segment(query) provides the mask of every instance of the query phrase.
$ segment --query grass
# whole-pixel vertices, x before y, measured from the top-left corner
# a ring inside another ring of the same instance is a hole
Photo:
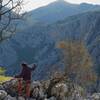
[[[3,67],[0,67],[0,84],[11,79],[11,77],[5,76],[5,71],[7,70]]]
[[[12,79],[12,77],[4,76],[0,75],[0,84],[11,79]]]

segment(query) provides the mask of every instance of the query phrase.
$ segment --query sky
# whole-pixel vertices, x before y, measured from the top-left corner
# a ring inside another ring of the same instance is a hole
[[[29,11],[35,9],[39,7],[44,6],[52,2],[57,1],[55,0],[22,0],[24,1],[23,5],[24,9],[24,11]],[[75,3],[78,4],[84,2],[96,4],[100,4],[100,0],[64,0],[71,3]]]

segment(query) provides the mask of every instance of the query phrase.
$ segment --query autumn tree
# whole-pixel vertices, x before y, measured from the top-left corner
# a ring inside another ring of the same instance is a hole
[[[21,17],[20,12],[22,8],[21,9],[22,6],[22,2],[24,1],[20,0],[0,0],[0,41],[1,41],[11,36],[12,36],[13,32],[14,34],[16,30],[16,25],[15,20],[19,20]]]
[[[72,40],[68,41],[63,41],[59,43],[59,48],[61,48],[63,53],[63,58],[64,56],[63,60],[65,65],[65,74],[69,77],[74,80],[74,82],[78,83],[82,85],[90,84],[91,83],[95,81],[96,80],[96,76],[94,72],[92,66],[93,68],[93,64],[90,54],[89,54],[87,49],[85,45],[82,41]]]

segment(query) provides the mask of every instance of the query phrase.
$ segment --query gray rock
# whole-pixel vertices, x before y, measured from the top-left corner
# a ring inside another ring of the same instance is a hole
[[[32,89],[31,95],[33,98],[37,98],[39,99],[42,98],[40,99],[44,98],[45,94],[44,96],[43,88],[41,83],[37,81],[38,82],[33,81],[35,82],[32,82],[31,87],[31,91]]]
[[[4,90],[4,89],[3,85],[0,85],[0,90]]]
[[[91,96],[92,98],[92,99],[96,100],[100,100],[100,93],[95,93]]]
[[[52,98],[47,99],[48,100],[58,100],[54,97],[50,97]],[[45,99],[45,100],[46,100],[46,99]]]
[[[25,98],[21,96],[17,98],[19,99],[17,100],[25,100]]]
[[[72,93],[71,100],[84,100],[83,95],[82,97],[83,90],[80,86],[76,85],[74,85],[74,89]]]
[[[61,98],[61,100],[65,100],[65,96],[68,91],[68,86],[64,83],[59,83],[55,85],[52,89],[51,95],[55,95],[56,98]]]
[[[17,100],[16,97],[12,97],[9,95],[3,100]]]
[[[0,90],[0,100],[1,100],[7,97],[7,92],[3,90]]]

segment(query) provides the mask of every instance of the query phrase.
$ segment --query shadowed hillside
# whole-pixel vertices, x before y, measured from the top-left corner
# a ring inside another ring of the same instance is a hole
[[[45,77],[48,72],[48,71],[52,70],[52,68],[48,66],[55,65],[62,66],[63,68],[62,57],[59,49],[55,48],[56,43],[62,40],[71,39],[75,40],[76,39],[83,39],[87,47],[89,52],[92,56],[94,60],[94,68],[98,73],[98,76],[100,72],[97,71],[99,71],[100,59],[99,58],[99,44],[100,26],[99,21],[100,23],[100,12],[89,12],[87,13],[81,14],[74,16],[69,17],[62,21],[58,21],[57,23],[50,25],[47,26],[42,24],[38,24],[31,27],[27,29],[27,28],[23,31],[17,34],[13,37],[7,41],[4,41],[0,46],[0,52],[1,54],[0,59],[0,63],[5,66],[7,67],[7,74],[13,75],[14,74],[19,71],[19,66],[22,60],[29,62],[27,63],[31,63],[34,62],[38,63],[38,67],[35,73],[34,72],[35,76],[33,76],[37,79],[41,79]]]

